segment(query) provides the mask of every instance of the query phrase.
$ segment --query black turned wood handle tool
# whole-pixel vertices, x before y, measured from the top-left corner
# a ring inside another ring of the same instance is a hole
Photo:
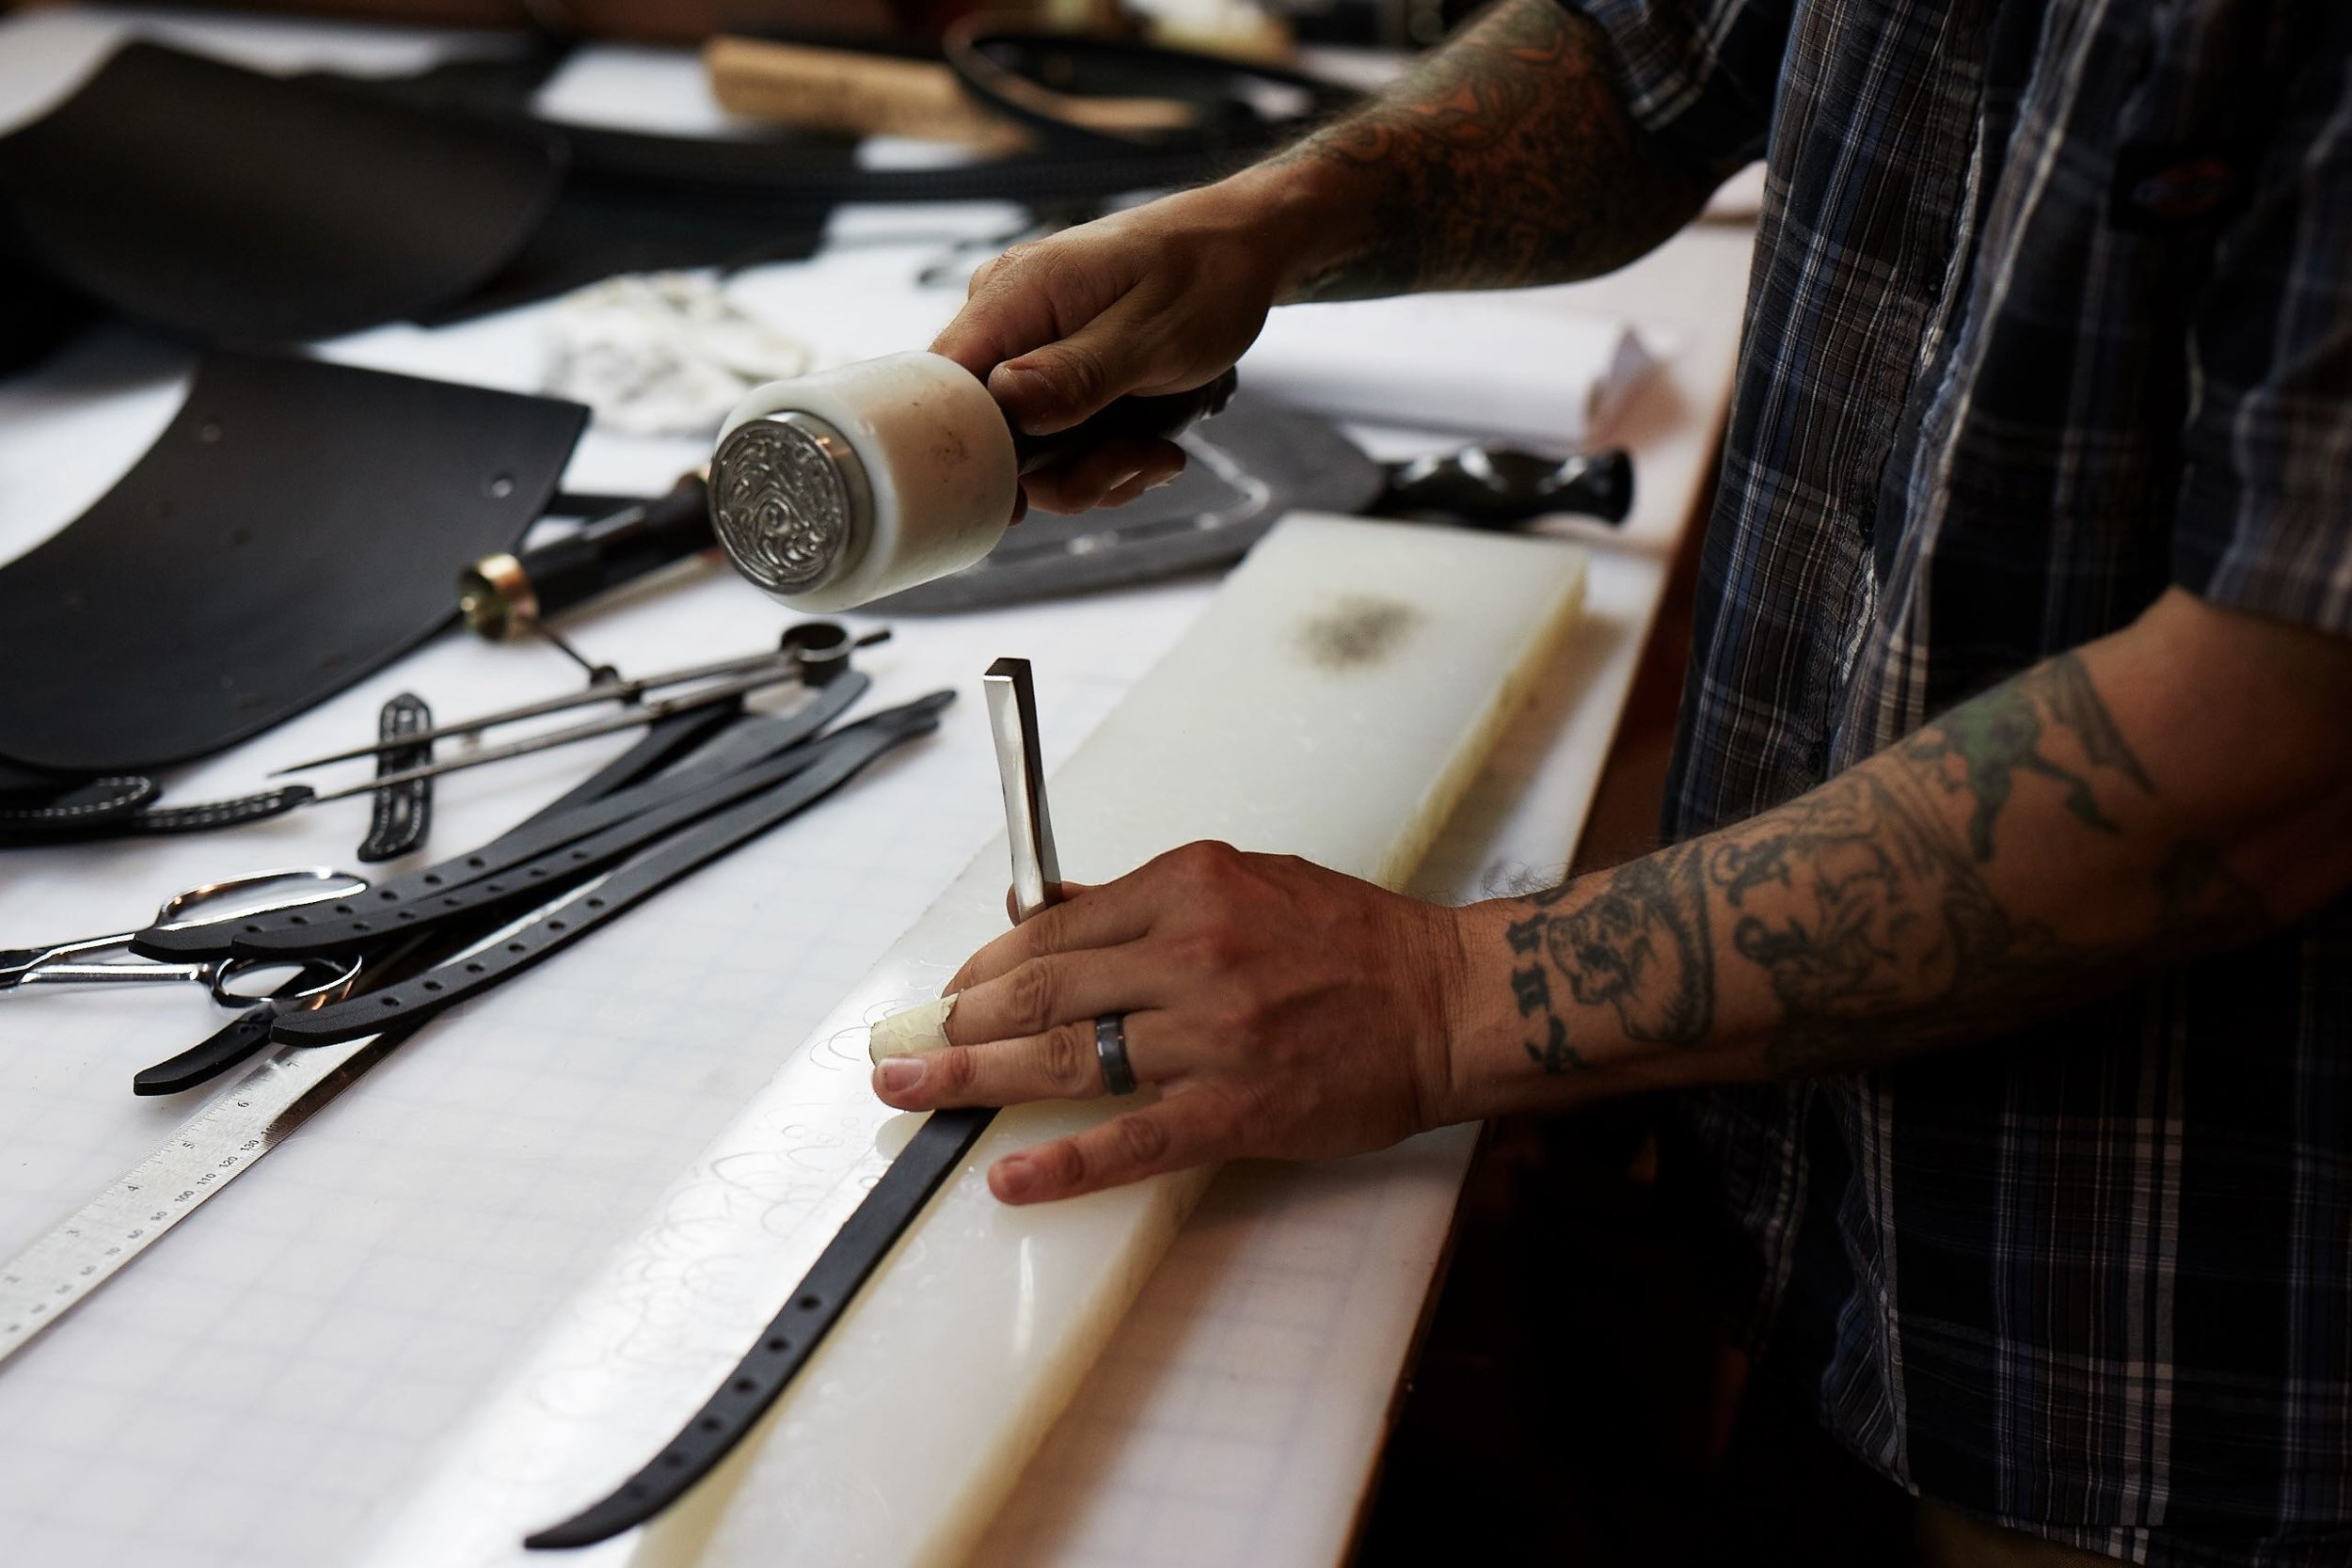
[[[700,471],[687,474],[664,496],[625,505],[544,545],[485,556],[469,565],[458,578],[458,606],[468,627],[490,641],[516,640],[546,621],[715,546],[706,478]]]

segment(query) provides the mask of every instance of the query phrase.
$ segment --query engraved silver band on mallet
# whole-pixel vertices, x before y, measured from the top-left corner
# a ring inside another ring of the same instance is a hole
[[[1101,1016],[1095,1022],[1095,1049],[1105,1092],[1115,1096],[1136,1093],[1138,1085],[1129,1060],[1123,1014],[1113,1013]]]

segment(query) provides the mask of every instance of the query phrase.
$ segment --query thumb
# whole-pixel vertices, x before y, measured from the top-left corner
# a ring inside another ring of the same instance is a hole
[[[1075,425],[1118,397],[1167,378],[1165,369],[1156,363],[1155,344],[1132,309],[1116,309],[1098,316],[1069,336],[1002,362],[989,374],[987,386],[1017,428],[1030,435],[1050,435]]]

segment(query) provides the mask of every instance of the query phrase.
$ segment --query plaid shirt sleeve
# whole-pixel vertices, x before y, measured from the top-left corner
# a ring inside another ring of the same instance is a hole
[[[1609,38],[1617,59],[1630,114],[1675,156],[1703,171],[1762,157],[1789,32],[1793,0],[1562,0],[1597,24]]]
[[[2216,604],[2352,635],[2352,76],[2344,46],[2317,50],[2282,98],[2261,153],[2248,166],[2249,188],[2216,247],[2214,271],[2190,321],[2191,400],[2184,433],[2185,480],[2174,536],[2174,573],[2179,583]],[[2339,45],[2352,26],[2341,14],[2335,24]]]

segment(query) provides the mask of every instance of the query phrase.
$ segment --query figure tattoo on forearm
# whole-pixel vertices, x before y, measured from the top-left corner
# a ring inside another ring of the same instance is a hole
[[[1591,276],[1624,263],[1670,235],[1695,213],[1708,189],[1697,176],[1653,152],[1625,115],[1599,28],[1554,0],[1505,0],[1391,91],[1303,141],[1279,161],[1323,160],[1372,176],[1378,191],[1366,242],[1358,252],[1295,290],[1294,300],[1332,300],[1428,289],[1505,286]]]
[[[2266,926],[2260,900],[2208,845],[2178,844],[2153,873],[2149,930],[2128,942],[2074,942],[2009,906],[1988,879],[2001,849],[1996,832],[2022,772],[2058,783],[2067,813],[2089,832],[2122,835],[2114,803],[2128,794],[2153,799],[2156,786],[2120,732],[2081,659],[2060,656],[1963,705],[1884,754],[1754,820],[1535,896],[1531,913],[1508,928],[1514,989],[1531,1061],[1549,1074],[1597,1066],[1579,1046],[1572,1005],[1612,1007],[1618,1031],[1636,1040],[1688,1047],[1710,1041],[1720,988],[1740,964],[1761,973],[1780,1013],[1765,1061],[1783,1075],[1883,1061],[1939,1041],[1979,1034],[2097,975],[2216,931]],[[1956,828],[1944,800],[1965,797],[1966,824]]]

